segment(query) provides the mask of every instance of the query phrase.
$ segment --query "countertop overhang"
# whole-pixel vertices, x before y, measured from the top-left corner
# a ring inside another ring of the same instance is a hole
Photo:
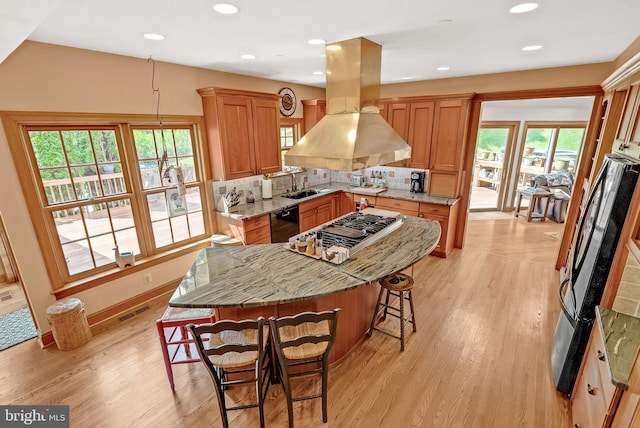
[[[414,264],[433,250],[440,239],[441,230],[438,222],[420,218],[402,216],[403,225],[380,240],[358,252],[340,266],[298,254],[286,248],[285,243],[207,248],[202,250],[169,301],[170,306],[188,308],[233,308],[274,305],[310,299],[350,290],[370,283],[390,274],[398,272]]]

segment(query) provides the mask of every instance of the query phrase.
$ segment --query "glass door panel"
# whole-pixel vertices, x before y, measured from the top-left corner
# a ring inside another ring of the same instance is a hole
[[[549,156],[549,148],[556,131],[554,128],[527,128],[524,145],[525,149],[521,160],[520,171],[520,176],[518,182],[518,188],[521,188],[530,186],[530,182],[536,175],[544,173],[547,169],[550,161]]]
[[[479,210],[494,210],[498,208],[502,188],[504,187],[505,174],[504,173],[504,164],[506,147],[510,137],[510,128],[492,127],[481,127],[478,132],[478,137],[476,147],[475,160],[470,202],[470,209]]]
[[[557,142],[553,156],[553,160],[551,172],[574,171],[578,161],[578,156],[585,132],[585,128],[560,128],[558,134]]]

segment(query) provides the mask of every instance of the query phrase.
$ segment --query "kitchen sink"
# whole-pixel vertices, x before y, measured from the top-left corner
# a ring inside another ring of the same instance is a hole
[[[293,199],[300,199],[311,196],[316,195],[320,193],[320,191],[316,190],[302,190],[300,191],[287,193],[282,195],[283,197]]]

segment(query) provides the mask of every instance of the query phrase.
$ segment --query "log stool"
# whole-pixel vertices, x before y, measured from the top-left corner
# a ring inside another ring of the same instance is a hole
[[[92,336],[84,310],[84,304],[79,298],[68,298],[59,301],[47,308],[47,319],[52,328],[52,333],[55,341],[59,349],[64,351],[74,349],[84,344],[90,340]]]
[[[416,332],[415,315],[412,297],[412,292],[414,281],[411,276],[402,273],[398,273],[384,277],[379,281],[381,288],[368,333],[370,338],[374,329],[401,340],[401,351],[404,351],[404,332],[406,323],[411,323],[413,326],[413,331]],[[400,336],[376,326],[378,319],[385,320],[387,315],[390,315],[400,319]],[[399,300],[399,308],[389,304],[390,296],[396,296]],[[410,314],[405,318],[404,303],[405,299],[409,301],[410,309]],[[386,290],[386,297],[384,303],[381,301]]]
[[[243,245],[242,241],[234,237],[229,236],[221,234],[215,234],[210,237],[211,247],[237,246],[241,246]]]

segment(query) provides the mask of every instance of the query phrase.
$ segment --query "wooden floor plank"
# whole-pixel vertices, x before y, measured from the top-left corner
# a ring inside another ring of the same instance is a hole
[[[378,332],[362,342],[341,361],[331,367],[329,383],[329,425],[333,427],[506,427],[570,427],[569,401],[554,389],[550,369],[551,342],[559,310],[556,300],[558,273],[553,269],[560,241],[543,232],[561,231],[563,226],[552,222],[528,223],[523,218],[503,218],[470,222],[464,250],[454,250],[447,259],[427,257],[414,267],[417,333],[408,328],[405,352],[400,353],[398,341]],[[174,366],[176,393],[170,393],[153,321],[163,313],[168,295],[149,303],[150,309],[125,321],[112,320],[93,329],[94,339],[77,350],[62,352],[53,347],[40,351],[34,339],[0,352],[0,402],[4,404],[70,404],[72,427],[187,427],[222,426],[210,378],[200,364]],[[265,407],[266,425],[272,427],[287,427],[287,410],[281,388],[272,386]],[[296,427],[323,426],[319,400],[294,403]],[[252,409],[230,413],[231,427],[258,426],[258,410]],[[233,393],[232,400],[252,399],[252,389]],[[394,319],[389,316],[386,327],[393,328]]]

